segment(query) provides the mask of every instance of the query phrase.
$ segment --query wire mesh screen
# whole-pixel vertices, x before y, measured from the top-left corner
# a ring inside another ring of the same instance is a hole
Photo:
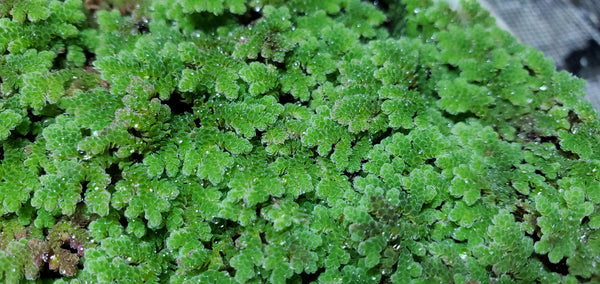
[[[553,59],[558,69],[568,71],[587,80],[586,92],[587,97],[597,109],[600,109],[600,44],[600,0],[481,0],[483,6],[489,9],[498,20],[500,25],[506,28],[524,43],[532,46],[542,51],[549,57]]]

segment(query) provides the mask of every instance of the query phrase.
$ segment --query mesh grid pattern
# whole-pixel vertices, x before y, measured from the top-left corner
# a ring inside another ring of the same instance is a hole
[[[600,43],[600,31],[595,28],[593,24],[600,14],[600,0],[576,1],[579,7],[569,0],[480,0],[483,6],[489,9],[496,18],[512,33],[522,42],[542,51],[555,62],[558,69],[567,69],[566,58],[574,51],[587,48],[590,39]],[[587,76],[586,96],[596,108],[600,110],[600,72]]]

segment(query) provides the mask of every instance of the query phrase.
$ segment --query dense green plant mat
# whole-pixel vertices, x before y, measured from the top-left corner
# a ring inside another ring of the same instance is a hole
[[[157,0],[153,2],[57,0],[11,0],[0,3],[0,270],[0,281],[10,283],[36,279],[55,280],[59,283],[263,283],[306,282],[335,283],[567,283],[600,281],[600,122],[590,104],[582,100],[584,82],[564,72],[557,73],[551,61],[494,26],[494,22],[473,0],[457,5],[428,0],[393,0],[374,3],[351,0]]]

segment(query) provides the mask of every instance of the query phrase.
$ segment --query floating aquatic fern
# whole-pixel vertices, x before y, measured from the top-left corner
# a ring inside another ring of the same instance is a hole
[[[39,279],[67,283],[295,283],[315,281],[321,283],[558,283],[593,282],[599,280],[600,242],[600,121],[591,105],[583,99],[583,81],[556,69],[540,52],[518,43],[511,35],[495,27],[493,19],[472,0],[453,6],[443,1],[419,0],[360,1],[356,0],[242,0],[154,1],[8,0],[0,5],[0,280],[9,283]]]

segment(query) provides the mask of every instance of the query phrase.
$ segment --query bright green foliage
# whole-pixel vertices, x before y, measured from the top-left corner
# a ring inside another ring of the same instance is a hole
[[[7,145],[3,147],[4,159],[0,165],[0,197],[2,200],[3,214],[18,212],[30,198],[30,193],[41,189],[40,181],[35,170],[23,164],[22,160],[26,154],[21,145]]]
[[[0,140],[3,140],[7,138],[10,134],[12,130],[21,123],[22,119],[22,116],[11,109],[3,110],[0,114],[0,119],[3,123],[2,127],[0,130]]]
[[[310,88],[314,86],[315,82],[314,78],[307,76],[298,68],[292,69],[286,74],[282,76],[281,80],[282,92],[289,92],[296,98],[298,98],[302,101],[308,101],[310,97]]]
[[[240,76],[245,82],[249,84],[249,93],[254,96],[266,93],[268,91],[276,87],[277,81],[277,75],[275,67],[272,65],[265,66],[265,65],[258,62],[252,62],[247,67],[240,69]]]
[[[49,50],[50,46],[54,51],[63,52],[58,50],[57,45],[64,45],[66,41],[77,42],[78,26],[85,20],[85,16],[82,5],[82,1],[78,0],[57,1],[37,0],[31,1],[9,0],[0,4],[0,35],[0,51],[4,52],[6,50],[12,53],[22,53],[26,50],[31,48],[41,50]]]
[[[0,2],[0,256],[0,282],[15,283],[52,275],[56,283],[303,283],[547,283],[595,282],[600,276],[600,158],[600,124],[595,110],[582,99],[582,81],[564,72],[556,73],[551,61],[498,28],[476,1],[463,1],[457,6],[445,1],[419,0],[360,1],[356,0],[166,0],[128,1],[30,0],[9,0]]]
[[[83,271],[81,278],[94,282],[103,282],[122,281],[125,283],[158,282],[159,278],[157,273],[168,266],[165,260],[168,257],[165,252],[158,252],[155,244],[134,239],[128,236],[112,237],[104,239],[101,246],[86,251],[86,262],[89,266],[87,270]]]
[[[458,78],[452,81],[441,81],[438,83],[439,93],[442,99],[438,101],[438,105],[443,109],[448,111],[451,114],[463,113],[469,111],[479,114],[495,101],[490,95],[485,87],[467,83],[467,81],[461,78]]]
[[[593,204],[589,202],[585,202],[584,190],[564,182],[558,182],[561,187],[565,185],[570,187],[566,190],[562,188],[558,192],[566,204],[566,208],[559,208],[556,203],[553,204],[546,196],[538,196],[536,200],[536,205],[538,210],[542,216],[538,218],[538,224],[543,233],[545,232],[540,241],[535,244],[535,251],[539,253],[548,253],[548,257],[551,262],[556,263],[566,256],[572,255],[577,247],[581,245],[578,239],[579,234],[577,233],[582,219],[590,214],[594,211]]]
[[[493,269],[499,274],[512,273],[518,273],[518,271],[514,270],[515,264],[521,263],[521,266],[530,265],[527,260],[532,252],[532,240],[529,238],[524,238],[524,233],[519,227],[518,223],[516,223],[513,216],[506,211],[502,211],[492,219],[493,225],[488,227],[488,231],[492,241],[491,246],[484,248],[480,251],[481,255],[477,255],[480,259],[485,260],[488,265],[492,265]],[[513,250],[516,252],[507,257],[504,255],[507,250]],[[530,278],[527,280],[531,281],[534,280]]]

